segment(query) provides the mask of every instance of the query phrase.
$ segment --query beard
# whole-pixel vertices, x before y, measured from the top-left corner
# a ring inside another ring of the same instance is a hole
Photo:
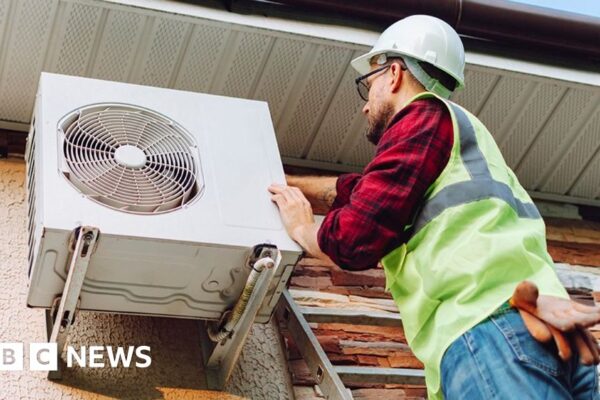
[[[386,129],[391,119],[394,115],[394,107],[388,103],[384,104],[378,112],[369,114],[368,119],[368,125],[366,133],[366,137],[368,141],[375,145],[377,145]]]

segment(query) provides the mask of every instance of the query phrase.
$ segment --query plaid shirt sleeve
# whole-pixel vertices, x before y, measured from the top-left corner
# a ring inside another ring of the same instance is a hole
[[[318,232],[318,242],[320,249],[342,268],[357,270],[374,267],[381,258],[407,240],[404,228],[412,223],[415,214],[419,208],[426,191],[442,172],[449,159],[453,143],[453,129],[448,109],[437,99],[423,99],[411,103],[397,114],[377,145],[375,158],[366,166],[362,174],[347,174],[340,176],[336,185],[337,195],[332,208],[326,216]]]
[[[347,174],[343,174],[339,176],[336,182],[336,196],[332,205],[331,210],[335,210],[342,207],[348,203],[353,189],[356,184],[360,179],[363,175],[356,173],[349,173]]]

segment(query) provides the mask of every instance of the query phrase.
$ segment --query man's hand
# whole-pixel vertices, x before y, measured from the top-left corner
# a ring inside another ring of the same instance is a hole
[[[525,324],[529,331],[535,339],[541,342],[548,342],[554,338],[561,359],[565,361],[569,360],[572,354],[571,346],[577,349],[582,363],[588,365],[600,363],[600,351],[596,341],[587,328],[600,322],[600,307],[586,306],[570,300],[553,296],[539,295],[537,287],[534,283],[525,280],[517,286],[510,301],[511,305],[519,310]]]
[[[330,264],[333,264],[332,260],[320,250],[317,239],[317,233],[319,229],[319,225],[315,222],[313,212],[310,204],[302,192],[296,187],[281,185],[277,184],[273,184],[268,188],[272,195],[272,200],[276,203],[279,208],[282,220],[287,231],[291,238],[297,242],[308,254]]]
[[[292,239],[297,240],[300,230],[305,228],[315,223],[314,217],[311,205],[302,192],[296,187],[274,184],[268,188],[272,195],[271,199],[278,205],[283,223],[288,233]]]

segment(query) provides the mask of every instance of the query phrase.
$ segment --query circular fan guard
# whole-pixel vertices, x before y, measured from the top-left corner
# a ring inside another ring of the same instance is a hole
[[[59,134],[63,134],[63,151],[66,177],[82,194],[99,203],[117,210],[140,214],[157,214],[176,210],[194,200],[202,192],[201,174],[197,159],[197,150],[191,135],[173,121],[155,112],[130,105],[114,104],[98,104],[79,109],[65,116],[59,124]]]

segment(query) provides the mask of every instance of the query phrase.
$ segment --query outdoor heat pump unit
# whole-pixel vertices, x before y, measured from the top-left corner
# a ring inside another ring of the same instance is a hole
[[[53,74],[42,73],[26,150],[29,211],[29,279],[28,306],[46,309],[50,340],[64,346],[68,329],[78,310],[203,319],[211,345],[204,345],[207,369],[213,371],[214,388],[222,385],[231,371],[223,362],[234,362],[252,322],[264,323],[269,320],[302,250],[288,236],[267,190],[271,182],[285,183],[285,179],[267,104],[263,102]]]

